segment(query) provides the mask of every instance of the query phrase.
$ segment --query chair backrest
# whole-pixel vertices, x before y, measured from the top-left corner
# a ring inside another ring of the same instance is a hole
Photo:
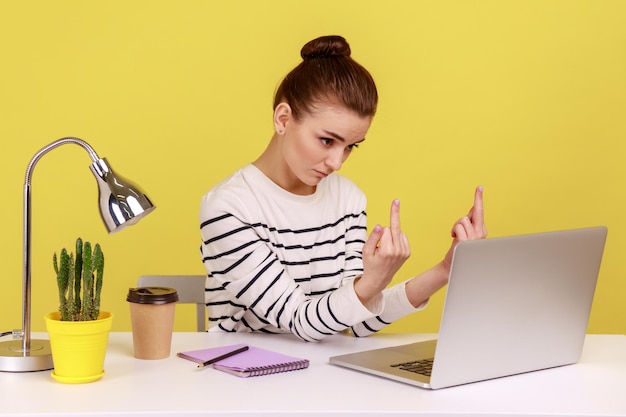
[[[138,282],[138,287],[142,287],[157,286],[173,288],[177,291],[179,298],[178,303],[192,303],[196,304],[197,314],[197,331],[202,332],[206,331],[206,325],[207,321],[206,317],[205,292],[205,287],[206,275],[144,275],[139,277]]]

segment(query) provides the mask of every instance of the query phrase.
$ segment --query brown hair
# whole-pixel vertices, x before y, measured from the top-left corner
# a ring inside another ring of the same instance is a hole
[[[291,71],[283,80],[276,91],[274,99],[274,108],[282,102],[289,103],[295,118],[299,119],[302,114],[310,113],[315,104],[323,100],[336,100],[349,109],[354,111],[361,117],[374,116],[377,106],[378,96],[376,86],[372,77],[366,69],[350,57],[351,53],[350,46],[342,36],[323,36],[310,41],[304,45],[301,51],[302,62]]]

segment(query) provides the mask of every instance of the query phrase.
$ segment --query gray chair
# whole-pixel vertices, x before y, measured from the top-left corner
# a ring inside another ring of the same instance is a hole
[[[138,282],[138,287],[142,287],[157,286],[173,288],[177,291],[179,298],[178,303],[191,303],[196,304],[197,310],[197,331],[202,332],[207,331],[206,327],[207,321],[206,317],[205,292],[205,285],[206,275],[144,275],[139,277]]]

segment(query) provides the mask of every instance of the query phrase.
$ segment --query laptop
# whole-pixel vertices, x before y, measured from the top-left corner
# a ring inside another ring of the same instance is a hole
[[[397,346],[334,356],[328,360],[332,364],[429,389],[438,389],[576,363],[580,358],[608,229],[602,226],[587,228],[493,238],[460,242],[455,250],[437,339]]]

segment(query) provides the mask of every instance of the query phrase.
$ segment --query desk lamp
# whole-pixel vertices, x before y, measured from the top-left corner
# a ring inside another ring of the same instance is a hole
[[[13,332],[15,338],[23,339],[0,342],[0,371],[7,372],[22,372],[39,371],[53,369],[53,364],[49,340],[31,340],[30,334],[31,314],[31,179],[34,168],[40,158],[54,148],[66,144],[75,144],[80,146],[88,152],[92,162],[90,168],[96,179],[99,190],[99,203],[101,217],[109,233],[115,232],[135,223],[156,208],[147,196],[136,185],[113,172],[106,159],[99,157],[91,146],[81,139],[70,137],[66,137],[53,142],[38,151],[31,160],[27,168],[24,185],[23,274],[23,328]]]

